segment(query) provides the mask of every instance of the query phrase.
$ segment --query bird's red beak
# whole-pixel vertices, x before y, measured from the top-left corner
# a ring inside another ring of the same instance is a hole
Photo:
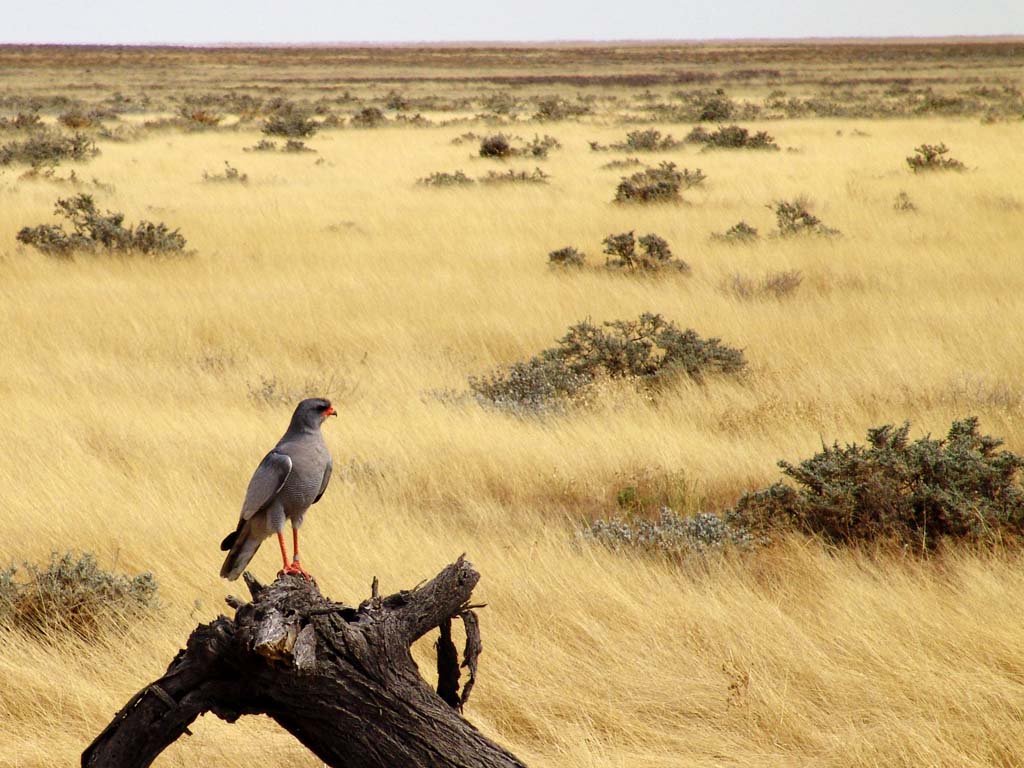
[[[324,412],[324,417],[333,416],[338,416],[337,412],[332,406],[328,406],[328,407]]]

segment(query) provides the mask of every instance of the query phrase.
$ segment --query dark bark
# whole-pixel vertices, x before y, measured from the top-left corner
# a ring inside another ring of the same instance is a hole
[[[234,620],[222,616],[195,629],[162,678],[140,690],[82,754],[82,768],[144,768],[188,729],[196,717],[208,711],[230,722],[245,714],[265,714],[281,725],[328,765],[337,768],[378,768],[397,766],[421,768],[510,768],[523,765],[517,758],[483,736],[459,714],[473,684],[481,646],[478,621],[468,601],[480,575],[461,557],[429,582],[413,590],[379,598],[375,579],[371,597],[355,608],[324,599],[317,587],[298,576],[282,576],[265,588],[246,575],[253,602],[228,598],[236,612]],[[438,643],[438,691],[432,690],[423,680],[410,654],[411,643],[436,627],[442,631]],[[458,655],[451,637],[451,619],[461,617],[468,632],[463,664],[470,673],[460,696]]]

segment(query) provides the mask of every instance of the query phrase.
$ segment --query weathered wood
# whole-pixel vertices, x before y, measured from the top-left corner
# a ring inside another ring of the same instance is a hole
[[[264,714],[274,719],[329,766],[351,768],[413,767],[510,768],[523,766],[517,758],[486,738],[459,714],[475,679],[480,646],[479,625],[468,601],[480,575],[461,557],[424,585],[381,598],[374,583],[371,598],[354,608],[325,599],[314,584],[298,576],[282,576],[266,587],[245,574],[253,602],[228,598],[236,613],[233,620],[222,616],[196,628],[163,677],[139,691],[82,754],[82,768],[145,768],[200,715],[208,711],[230,722],[245,714]],[[432,629],[440,629],[437,693],[422,679],[411,656],[410,645]],[[467,637],[463,666],[469,668],[469,679],[459,696],[458,655],[451,637],[451,619],[462,618]]]

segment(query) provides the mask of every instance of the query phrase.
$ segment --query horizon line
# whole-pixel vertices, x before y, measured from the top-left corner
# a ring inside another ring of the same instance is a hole
[[[0,42],[0,48],[38,46],[68,47],[207,48],[306,48],[381,47],[465,47],[559,45],[598,46],[611,44],[622,45],[674,45],[718,43],[748,44],[813,42],[838,44],[851,42],[882,43],[905,42],[917,43],[956,42],[997,42],[1024,41],[1024,34],[1011,33],[1007,34],[893,35],[808,36],[800,37],[769,36],[753,37],[655,38],[617,38],[585,39],[567,38],[500,40],[403,40],[311,41],[282,42],[274,41],[219,41],[199,42],[177,41],[111,42],[66,42],[40,41]]]

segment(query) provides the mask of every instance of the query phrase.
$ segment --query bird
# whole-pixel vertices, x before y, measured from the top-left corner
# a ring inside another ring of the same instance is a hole
[[[300,564],[298,533],[307,510],[321,499],[331,478],[333,461],[322,435],[321,426],[328,417],[338,414],[328,399],[308,398],[298,403],[286,431],[277,444],[261,461],[248,484],[236,530],[227,535],[219,547],[228,552],[219,575],[228,580],[236,580],[249,563],[264,540],[276,532],[284,565],[281,574],[298,574],[310,581],[311,576]],[[286,519],[291,521],[293,536],[293,559],[289,564],[283,532]]]

